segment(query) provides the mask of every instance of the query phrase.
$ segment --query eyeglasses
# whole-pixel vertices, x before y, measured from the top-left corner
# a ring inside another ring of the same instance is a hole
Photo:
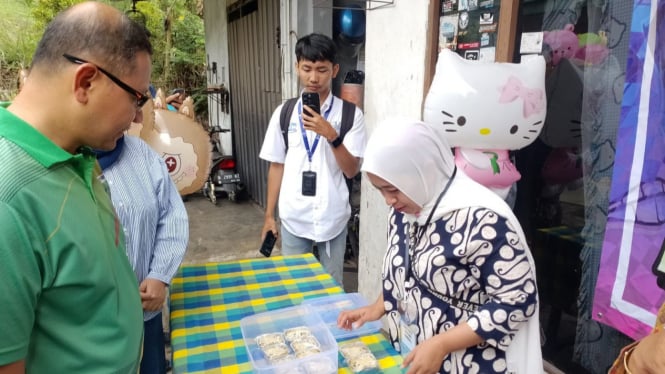
[[[72,56],[68,54],[63,54],[63,57],[71,62],[76,64],[80,64],[89,63],[93,65],[100,71],[121,88],[136,98],[136,104],[139,109],[147,102],[150,97],[143,93],[135,89],[128,85],[112,74],[99,66],[95,64],[80,58]]]

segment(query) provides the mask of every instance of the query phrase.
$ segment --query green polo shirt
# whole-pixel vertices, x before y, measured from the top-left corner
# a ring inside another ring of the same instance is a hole
[[[98,180],[99,171],[94,156],[88,149],[73,155],[57,146],[32,127],[6,110],[0,107],[0,365],[25,359],[27,373],[136,373],[140,356],[143,325],[143,316],[136,278],[125,254],[123,233],[104,185]]]

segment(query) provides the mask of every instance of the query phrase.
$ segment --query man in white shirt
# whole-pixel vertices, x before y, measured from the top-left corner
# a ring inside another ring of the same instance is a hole
[[[352,127],[341,140],[340,135],[343,101],[331,94],[331,84],[339,70],[334,42],[327,36],[314,33],[302,37],[296,44],[296,68],[304,92],[318,93],[320,105],[320,114],[313,111],[299,99],[289,118],[288,133],[288,147],[285,143],[280,124],[281,105],[273,112],[259,157],[270,162],[268,177],[266,210],[262,238],[270,231],[278,237],[274,213],[278,199],[281,225],[282,254],[289,255],[311,252],[315,243],[319,253],[319,260],[326,270],[339,284],[343,285],[343,266],[346,243],[347,223],[350,217],[349,193],[344,176],[351,178],[359,172],[361,159],[366,145],[366,135],[362,111],[356,108]]]
[[[187,212],[176,186],[172,180],[162,157],[140,138],[126,135],[118,140],[114,149],[110,151],[96,151],[98,160],[109,189],[112,202],[124,230],[125,235],[127,256],[136,275],[144,313],[144,335],[140,374],[166,374],[165,345],[162,318],[162,309],[166,300],[168,286],[180,266],[188,244],[189,234],[189,224]]]

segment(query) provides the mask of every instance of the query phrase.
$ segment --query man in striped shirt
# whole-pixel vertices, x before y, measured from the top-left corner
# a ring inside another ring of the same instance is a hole
[[[114,149],[110,151],[97,151],[98,160],[103,171],[103,175],[109,187],[112,202],[124,229],[127,255],[138,280],[144,315],[144,336],[143,357],[141,363],[141,373],[165,373],[165,347],[161,311],[165,301],[166,289],[181,263],[188,243],[188,216],[182,200],[175,185],[171,179],[163,159],[142,140],[133,136],[126,135],[118,140]]]

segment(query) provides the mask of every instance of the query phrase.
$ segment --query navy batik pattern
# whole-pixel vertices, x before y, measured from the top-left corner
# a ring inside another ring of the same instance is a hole
[[[445,358],[440,369],[440,373],[506,373],[505,352],[515,333],[523,322],[535,316],[537,297],[535,278],[526,255],[527,245],[521,242],[515,230],[507,220],[488,209],[475,207],[454,211],[424,227],[418,228],[406,221],[401,213],[393,211],[390,217],[388,237],[389,243],[383,266],[383,293],[391,342],[399,350],[399,301],[406,298],[407,302],[401,304],[406,319],[418,326],[417,343],[421,342],[466,321],[475,332],[485,340],[482,344],[451,353]],[[404,255],[410,246],[409,256]]]

